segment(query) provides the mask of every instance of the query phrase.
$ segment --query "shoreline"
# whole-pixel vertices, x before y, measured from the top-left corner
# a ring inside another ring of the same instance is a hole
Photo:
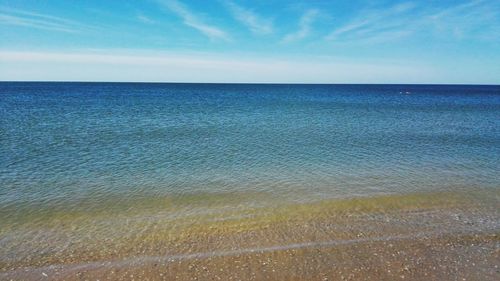
[[[389,243],[391,250],[398,252],[402,249],[394,248],[394,244],[402,243],[414,246],[415,241],[424,239],[433,247],[442,247],[441,243],[446,243],[448,247],[450,243],[463,244],[463,241],[481,244],[494,248],[500,245],[500,233],[484,233],[480,235],[471,231],[471,233],[420,233],[413,235],[390,237],[363,238],[348,240],[335,240],[276,246],[272,247],[234,250],[230,251],[184,254],[159,257],[153,257],[149,256],[133,258],[126,260],[107,261],[65,265],[53,265],[37,268],[23,268],[6,272],[0,272],[0,278],[16,278],[36,280],[40,276],[51,277],[55,280],[69,280],[78,279],[86,274],[92,278],[98,278],[104,274],[113,274],[117,271],[127,271],[134,268],[142,268],[155,267],[159,264],[166,267],[173,264],[194,261],[209,261],[213,259],[232,259],[244,256],[256,256],[282,252],[315,250],[319,252],[342,248],[366,247],[364,251],[373,251],[368,245],[380,243],[385,244]],[[495,262],[500,261],[500,255],[498,249],[491,253],[493,257],[492,277],[499,273],[498,266],[495,266]],[[164,276],[153,270],[141,277],[155,278]],[[460,258],[468,258],[467,255]],[[355,266],[351,270],[355,271]]]
[[[122,278],[109,277],[112,271],[135,272],[135,276],[144,271],[143,279],[160,280],[164,277],[159,275],[160,269],[151,264],[163,264],[164,269],[179,265],[178,270],[168,270],[184,276],[186,281],[200,275],[189,275],[190,270],[181,268],[190,263],[209,263],[217,261],[217,267],[224,268],[224,264],[246,257],[251,264],[260,260],[259,256],[276,256],[275,261],[286,260],[280,253],[316,251],[321,256],[337,255],[337,249],[341,248],[361,254],[372,254],[375,248],[384,253],[384,244],[400,244],[401,251],[409,246],[416,255],[428,248],[419,244],[428,242],[446,253],[448,243],[462,244],[463,250],[467,251],[474,248],[474,243],[483,243],[491,256],[490,263],[494,264],[500,261],[499,253],[500,215],[498,211],[497,191],[476,196],[493,198],[489,207],[467,194],[438,192],[430,193],[382,196],[341,200],[327,200],[319,202],[241,211],[247,216],[232,214],[233,219],[219,220],[209,216],[183,225],[178,221],[167,221],[151,216],[149,222],[129,221],[128,231],[119,218],[113,224],[94,229],[94,238],[63,247],[61,251],[5,263],[0,271],[0,279],[14,278],[38,280],[42,273],[51,274],[55,280],[79,280],[78,274],[91,278],[101,278],[107,276],[113,280]],[[66,243],[76,239],[86,232],[85,228],[69,233]],[[302,262],[315,259],[314,255],[306,254],[302,258],[289,265],[301,267]],[[304,273],[296,272],[298,277],[315,279],[312,271],[304,269]],[[363,264],[365,260],[352,258],[352,270]],[[337,258],[326,258],[318,266],[332,265]],[[251,280],[250,276],[237,275],[242,278]],[[260,273],[259,268],[253,268],[252,272]],[[64,228],[53,233],[64,233]],[[56,245],[61,242],[56,239],[52,243]],[[467,258],[468,254],[464,253],[460,258]],[[122,236],[115,236],[122,231]]]

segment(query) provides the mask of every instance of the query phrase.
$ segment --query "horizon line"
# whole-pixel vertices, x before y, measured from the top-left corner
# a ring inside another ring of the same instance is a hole
[[[109,81],[69,80],[0,80],[0,83],[92,83],[96,84],[100,83],[104,84],[108,83],[119,84],[191,84],[195,85],[199,84],[228,85],[368,85],[392,85],[396,86],[400,85],[419,86],[500,86],[500,84],[460,83],[352,83],[348,82],[344,83],[312,83],[290,82],[192,82],[170,81]]]

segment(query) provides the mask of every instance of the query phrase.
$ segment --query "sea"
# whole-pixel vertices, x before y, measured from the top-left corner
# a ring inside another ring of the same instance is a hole
[[[143,223],[160,218],[188,218],[194,223],[201,223],[206,214],[218,214],[217,219],[244,214],[244,210],[305,204],[329,200],[440,192],[498,191],[500,187],[500,86],[474,85],[347,85],[125,83],[43,82],[0,82],[0,237],[1,259],[7,268],[19,257],[41,256],[66,250],[42,245],[55,241],[66,246],[81,242],[83,232],[60,231],[61,224],[75,228],[85,224],[87,236],[96,226],[104,238],[124,235],[108,225],[118,218],[139,218]]]

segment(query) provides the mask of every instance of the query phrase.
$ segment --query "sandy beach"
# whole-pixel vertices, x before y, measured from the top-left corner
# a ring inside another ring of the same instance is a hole
[[[494,191],[476,195],[457,193],[430,193],[333,200],[302,204],[281,206],[271,209],[254,209],[207,216],[202,222],[185,218],[167,221],[161,216],[155,219],[152,213],[143,213],[140,217],[149,217],[148,222],[128,218],[128,225],[118,217],[106,226],[101,222],[99,227],[76,229],[59,229],[57,235],[53,235],[54,243],[62,243],[56,237],[65,235],[81,237],[81,242],[66,245],[64,249],[53,253],[49,251],[28,259],[13,258],[1,264],[1,280],[232,280],[470,280],[497,280],[499,276],[500,252],[500,215]],[[127,230],[110,229],[111,224],[123,225]],[[484,198],[490,198],[490,204],[485,204]],[[105,237],[111,233],[119,235]],[[35,248],[43,245],[30,245]],[[93,222],[100,221],[94,217]]]

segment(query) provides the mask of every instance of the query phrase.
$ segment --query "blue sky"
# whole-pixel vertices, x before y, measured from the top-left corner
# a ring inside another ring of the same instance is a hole
[[[115,1],[90,0],[86,1],[49,0],[44,1],[0,0],[0,80],[125,81],[222,82],[356,83],[453,83],[500,84],[500,0],[410,1],[357,0],[305,1],[224,0],[206,1],[171,0]]]

